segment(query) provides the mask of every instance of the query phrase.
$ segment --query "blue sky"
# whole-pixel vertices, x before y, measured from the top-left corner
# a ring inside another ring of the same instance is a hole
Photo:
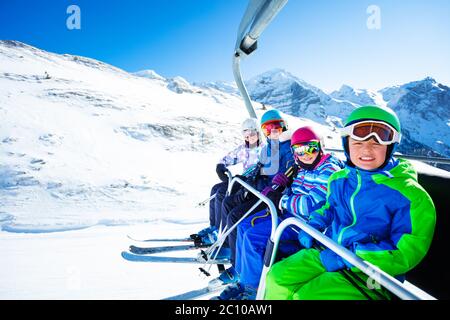
[[[430,76],[445,84],[450,84],[450,1],[446,0],[347,0],[343,1],[323,0],[308,1],[290,0],[261,37],[258,50],[242,63],[244,79],[274,68],[284,68],[300,78],[327,91],[338,89],[343,83],[359,88],[380,89],[386,86],[401,84]],[[37,1],[21,0],[0,0],[0,39],[15,39],[52,52],[75,54],[95,58],[132,72],[144,69],[153,69],[164,77],[182,76],[191,81],[210,81],[219,80],[232,81],[231,61],[238,25],[248,2],[244,0],[94,0],[41,0]],[[81,30],[67,30],[66,23],[68,5],[77,4],[81,10]],[[370,16],[366,11],[370,4],[380,7],[381,29],[370,31],[365,23]]]

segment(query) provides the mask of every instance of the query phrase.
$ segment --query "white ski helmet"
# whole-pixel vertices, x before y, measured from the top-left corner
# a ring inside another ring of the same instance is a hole
[[[249,130],[255,131],[259,131],[259,125],[257,119],[253,118],[248,118],[241,124],[242,131]]]

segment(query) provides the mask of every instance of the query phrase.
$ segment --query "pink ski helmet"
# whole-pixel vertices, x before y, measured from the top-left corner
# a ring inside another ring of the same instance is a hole
[[[312,127],[306,126],[298,129],[292,134],[291,141],[291,146],[300,144],[304,144],[308,142],[314,141],[321,142],[321,138],[320,135],[315,132]]]

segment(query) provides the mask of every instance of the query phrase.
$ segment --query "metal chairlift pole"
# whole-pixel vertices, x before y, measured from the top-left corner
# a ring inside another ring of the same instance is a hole
[[[251,0],[247,8],[239,27],[232,67],[235,80],[239,90],[243,98],[250,117],[257,118],[250,97],[243,81],[240,69],[240,62],[241,58],[246,57],[256,50],[258,38],[277,14],[284,6],[288,0]]]

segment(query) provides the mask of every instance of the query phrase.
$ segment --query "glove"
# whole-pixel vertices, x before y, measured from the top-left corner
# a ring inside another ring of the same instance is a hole
[[[327,248],[320,252],[320,259],[327,272],[332,272],[347,268],[349,268],[353,267],[353,265],[349,263],[349,262],[338,255],[330,249]]]
[[[266,196],[271,192],[274,190],[269,186],[268,186],[264,188],[261,192],[262,195]]]
[[[298,235],[298,239],[302,246],[308,249],[312,247],[314,242],[314,238],[304,231],[302,230],[301,229]]]
[[[270,186],[267,187],[265,187],[261,192],[261,193],[272,201],[276,208],[278,213],[281,213],[281,211],[278,211],[278,207],[280,200],[283,194],[278,191],[273,190]]]
[[[221,181],[226,182],[228,181],[228,177],[225,173],[227,170],[226,166],[222,163],[218,163],[216,167],[216,172]]]
[[[248,191],[242,188],[243,189],[241,189],[235,193],[234,197],[234,201],[238,203],[242,203],[245,202],[248,195]]]
[[[274,204],[277,209],[278,207],[279,203],[282,196],[283,195],[279,192],[275,191],[272,191],[268,193],[267,196]]]
[[[289,179],[286,175],[282,173],[279,173],[275,175],[272,180],[272,184],[273,184],[277,185],[281,187],[285,187],[289,184],[290,180]]]

